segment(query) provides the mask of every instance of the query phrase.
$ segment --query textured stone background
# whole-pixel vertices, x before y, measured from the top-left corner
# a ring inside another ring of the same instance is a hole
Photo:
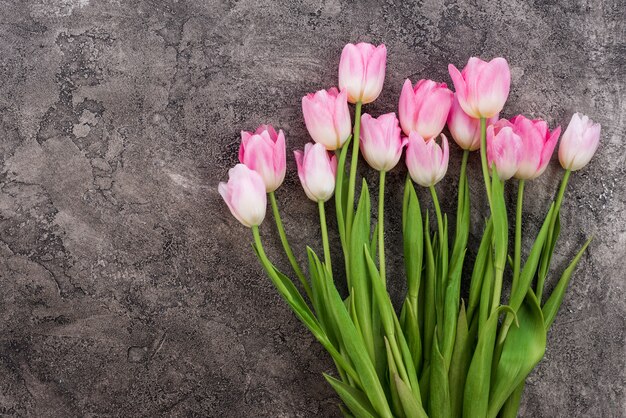
[[[625,331],[626,211],[625,90],[626,17],[623,1],[506,1],[486,3],[443,1],[406,2],[288,1],[15,0],[0,2],[0,414],[38,417],[103,416],[212,416],[219,417],[338,416],[337,399],[320,375],[333,369],[328,357],[283,304],[252,256],[250,233],[231,217],[217,192],[217,184],[235,162],[240,130],[271,122],[285,130],[290,151],[308,141],[300,111],[300,99],[305,93],[335,84],[340,50],[346,42],[364,40],[388,45],[388,76],[380,100],[365,109],[373,114],[394,111],[404,78],[448,81],[447,63],[464,64],[470,55],[507,57],[512,68],[513,88],[504,116],[521,112],[565,126],[574,111],[583,111],[603,125],[602,144],[591,165],[573,176],[562,213],[565,225],[554,265],[558,274],[588,235],[597,237],[579,266],[552,331],[545,360],[531,376],[523,402],[523,417],[616,417],[625,415]],[[306,243],[320,249],[315,205],[304,199],[290,158],[286,183],[278,193],[291,242],[301,255]],[[399,300],[404,288],[400,250],[399,214],[404,167],[390,174],[387,234],[391,292]],[[563,174],[555,160],[545,175],[528,186],[524,233],[528,246]],[[471,259],[486,210],[475,156],[471,162],[474,220]],[[446,209],[453,205],[460,152],[454,147],[449,177],[439,186]],[[288,272],[270,222],[262,227],[270,255]],[[514,182],[507,193],[513,204]],[[430,199],[420,190],[425,207]]]

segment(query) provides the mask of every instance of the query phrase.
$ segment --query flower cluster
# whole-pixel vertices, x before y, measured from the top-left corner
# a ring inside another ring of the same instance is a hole
[[[578,254],[546,301],[542,295],[559,229],[559,211],[570,173],[584,167],[598,149],[601,125],[576,112],[562,136],[560,125],[551,130],[546,121],[518,115],[508,119],[500,118],[509,94],[511,80],[508,62],[502,57],[487,62],[472,56],[461,72],[451,63],[448,68],[455,92],[442,82],[424,79],[414,83],[407,78],[402,88],[397,111],[375,116],[362,112],[362,106],[375,101],[382,92],[386,69],[387,47],[361,43],[345,45],[339,65],[338,85],[302,97],[303,120],[312,141],[294,153],[300,181],[307,197],[318,204],[324,257],[323,261],[308,247],[308,277],[304,274],[287,240],[274,194],[286,177],[286,146],[284,133],[264,124],[254,132],[241,132],[240,163],[230,170],[228,183],[219,183],[219,191],[235,218],[253,231],[256,253],[277,290],[335,361],[340,379],[325,376],[344,402],[350,416],[453,416],[474,417],[515,416],[526,377],[544,354],[546,333],[554,319],[573,270],[588,242]],[[385,174],[398,165],[404,151],[408,174],[404,197],[402,227],[408,293],[398,317],[386,291],[384,196]],[[521,227],[524,184],[545,172],[560,138],[558,157],[566,175],[524,265],[521,259]],[[471,151],[479,151],[489,213],[469,284],[467,303],[461,301],[461,283],[469,232],[470,197],[466,168]],[[435,185],[445,177],[451,152],[444,130],[445,126],[463,153],[454,241],[449,237],[447,220],[440,208]],[[258,228],[265,215],[268,195],[283,247],[309,302],[302,296],[290,278],[279,272],[264,252]],[[343,298],[336,289],[326,222],[325,204],[333,195],[349,296]],[[356,179],[359,153],[379,175],[378,216],[376,227],[372,227],[368,186],[364,180],[357,200]],[[505,181],[517,179],[518,201],[516,210],[513,258],[509,257],[508,217],[504,196]],[[424,220],[412,181],[429,189],[435,210],[437,233],[431,236],[428,212]],[[502,283],[510,264],[511,292],[507,304],[502,303]],[[354,124],[348,105],[355,104]]]

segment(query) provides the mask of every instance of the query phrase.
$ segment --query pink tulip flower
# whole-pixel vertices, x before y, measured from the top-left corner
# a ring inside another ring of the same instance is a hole
[[[488,127],[486,132],[487,158],[490,169],[495,165],[495,169],[499,178],[504,181],[510,179],[517,172],[522,157],[523,147],[522,139],[515,133],[513,125],[507,119],[501,119],[495,124]]]
[[[395,113],[388,113],[375,118],[372,117],[368,114],[363,114],[361,118],[360,148],[364,157],[370,166],[378,171],[388,171],[395,167],[399,161],[404,146],[408,140],[401,138],[401,130],[397,119]]]
[[[446,83],[437,83],[431,80],[421,80],[413,87],[411,82],[408,78],[404,84],[399,101],[399,118],[402,129],[407,136],[412,132],[417,132],[422,138],[429,139],[435,137],[441,132],[446,122],[453,98],[453,94],[447,87]]]
[[[229,171],[229,179],[227,183],[220,182],[218,188],[220,194],[228,206],[233,216],[244,225],[248,227],[257,226],[261,224],[265,216],[267,203],[266,188],[263,179],[260,174],[243,164],[238,164]]]
[[[448,142],[446,136],[441,133],[441,138],[443,150],[436,142],[434,137],[429,140],[425,140],[416,132],[411,132],[408,141],[406,153],[406,162],[411,178],[418,184],[425,187],[433,186],[443,178],[447,170],[449,158],[449,151]]]
[[[310,135],[315,142],[323,144],[329,150],[335,150],[341,148],[351,134],[351,119],[348,106],[347,97],[347,91],[344,89],[340,92],[334,87],[328,90],[322,90],[307,95],[302,98],[302,108],[306,126]]]
[[[270,125],[261,125],[254,133],[243,131],[241,133],[241,143],[239,151],[239,160],[249,168],[260,174],[265,184],[268,193],[276,190],[282,183],[284,179],[286,171],[286,149],[284,133],[281,129],[277,134],[274,128]]]
[[[480,120],[472,117],[465,113],[461,107],[458,100],[457,93],[454,93],[454,98],[447,120],[448,127],[453,138],[460,148],[465,150],[474,151],[480,149]],[[498,114],[486,121],[487,126],[494,124],[498,119]]]
[[[550,160],[560,134],[561,130],[560,126],[550,132],[547,123],[542,120],[531,120],[519,114],[510,120],[513,127],[514,132],[521,138],[523,147],[519,166],[514,176],[519,179],[532,179],[536,178],[544,172]]]
[[[367,43],[359,43],[356,45],[347,43],[342,52],[339,67],[339,89],[347,89],[348,99],[350,103],[354,103],[361,102],[365,104],[374,101],[381,93],[385,76],[387,51],[384,44],[377,46]]]
[[[496,58],[488,62],[472,56],[461,73],[453,64],[448,65],[449,73],[453,81],[460,105],[467,114],[475,118],[491,118],[498,114],[502,109],[508,97],[510,86],[510,71],[507,61],[503,58]]]
[[[299,177],[307,197],[316,202],[322,201],[325,202],[331,198],[334,192],[335,186],[335,180],[337,165],[337,160],[335,156],[330,154],[322,144],[318,143],[307,143],[303,151],[294,151]]]
[[[587,165],[599,146],[601,125],[593,122],[588,116],[579,113],[575,113],[563,135],[558,152],[560,162],[563,168],[575,171],[580,169]]]

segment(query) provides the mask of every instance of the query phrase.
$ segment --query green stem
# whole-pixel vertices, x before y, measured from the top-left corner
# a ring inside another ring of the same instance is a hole
[[[360,124],[362,103],[360,101],[356,103],[352,145],[353,146],[350,167],[350,173],[348,190],[346,214],[346,241],[350,242],[352,226],[352,222],[354,214],[354,204],[355,192],[356,176],[359,152],[360,132]]]
[[[459,222],[461,219],[461,208],[463,207],[464,195],[464,185],[466,181],[466,170],[469,154],[469,150],[464,150],[461,167],[460,173],[459,184],[458,196],[457,211],[457,229],[458,231]]]
[[[571,172],[571,170],[567,169],[561,182],[554,209],[550,222],[547,239],[545,245],[550,245],[553,239],[553,233],[556,220],[559,215],[560,208]],[[539,274],[537,280],[536,295],[540,305],[542,300],[543,290],[548,268],[547,263],[547,259],[543,259],[541,269],[546,274]]]
[[[490,175],[489,174],[487,157],[486,148],[486,118],[480,118],[481,142],[480,152],[483,175],[489,203],[491,210],[492,208],[491,185]]]
[[[385,250],[384,247],[384,201],[385,179],[386,172],[383,169],[380,173],[379,185],[379,189],[378,216],[378,238],[379,260],[379,266],[380,276],[384,284],[386,284]]]
[[[288,242],[282,221],[279,213],[278,206],[274,191],[269,193],[273,214],[280,238],[282,244],[285,252],[293,269],[301,283],[309,299],[312,300],[312,294],[310,286],[298,263]]]
[[[514,292],[519,278],[521,266],[521,247],[522,233],[521,229],[522,223],[522,212],[525,181],[524,179],[520,179],[518,183],[518,193],[516,211],[515,236],[514,260],[513,267],[512,292]]]
[[[444,228],[442,214],[440,207],[439,202],[436,191],[434,185],[429,187],[431,193],[436,213],[438,226],[439,238],[440,247],[443,247],[444,243],[443,237],[444,235],[443,226]]]
[[[331,254],[330,256],[329,242],[328,237],[326,220],[324,202],[320,200],[318,203],[319,212],[321,229],[325,261],[328,270],[332,273]]]

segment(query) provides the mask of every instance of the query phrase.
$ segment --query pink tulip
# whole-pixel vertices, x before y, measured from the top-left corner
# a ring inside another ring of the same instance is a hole
[[[534,179],[544,172],[550,160],[560,134],[561,128],[557,127],[550,133],[547,122],[540,120],[532,120],[528,119],[522,115],[518,115],[510,120],[513,126],[514,132],[521,138],[523,147],[519,166],[514,176],[519,179]]]
[[[449,151],[448,142],[446,136],[441,134],[443,149],[436,143],[435,138],[426,141],[416,132],[411,132],[408,141],[406,153],[406,162],[410,175],[415,182],[422,186],[427,187],[433,186],[443,178],[447,170],[449,158]]]
[[[510,86],[510,72],[507,61],[503,58],[496,58],[487,63],[476,57],[471,57],[461,73],[453,64],[448,65],[449,73],[453,81],[460,105],[467,114],[475,118],[488,118],[493,117],[501,111],[508,97]]]
[[[356,45],[347,43],[342,52],[339,67],[339,88],[347,90],[348,100],[352,103],[356,103],[360,101],[365,104],[372,102],[378,97],[382,89],[385,76],[386,59],[387,53],[386,48],[384,44],[377,46],[367,43],[360,43]]]
[[[513,125],[507,119],[501,119],[495,124],[488,127],[486,133],[487,157],[490,169],[494,164],[498,177],[502,180],[508,180],[517,172],[521,160],[523,149],[522,139],[515,133]]]
[[[265,184],[268,193],[276,190],[282,183],[284,179],[286,170],[286,150],[285,139],[283,131],[279,130],[278,135],[271,125],[261,125],[254,133],[243,131],[241,133],[241,143],[239,151],[239,160],[249,168],[260,174]]]
[[[453,94],[447,87],[446,83],[437,83],[431,80],[420,80],[413,89],[412,82],[408,79],[404,82],[399,101],[399,118],[402,129],[407,136],[412,132],[416,132],[425,139],[429,139],[438,135],[442,130],[446,122],[453,98]]]
[[[447,123],[451,134],[456,143],[464,150],[474,151],[480,149],[480,120],[472,117],[465,113],[461,107],[458,100],[457,93],[454,93],[454,99],[448,117]],[[493,125],[498,119],[498,114],[493,117],[486,120],[486,125]]]
[[[299,177],[302,185],[307,196],[314,201],[327,201],[332,197],[335,187],[335,178],[337,166],[337,160],[335,156],[330,154],[322,144],[318,143],[307,143],[303,151],[294,151]]]
[[[265,216],[267,202],[266,191],[266,187],[260,174],[243,164],[237,164],[235,167],[229,170],[229,179],[227,183],[219,182],[218,190],[235,218],[244,225],[248,227],[257,226],[261,224]]]
[[[388,113],[373,119],[369,114],[363,114],[361,118],[360,148],[364,157],[370,166],[378,171],[388,171],[395,167],[399,161],[403,148],[407,141],[401,138],[401,130],[397,119],[395,113]]]
[[[334,87],[328,90],[321,90],[315,93],[311,93],[302,98],[302,108],[306,126],[310,135],[315,142],[323,144],[329,150],[334,150],[342,147],[347,140],[351,133],[351,120],[347,100],[347,91],[344,89],[340,92]]]
[[[590,161],[597,149],[599,144],[601,127],[600,124],[595,123],[585,115],[579,113],[575,113],[563,135],[558,152],[560,162],[563,168],[575,171],[581,169]]]

